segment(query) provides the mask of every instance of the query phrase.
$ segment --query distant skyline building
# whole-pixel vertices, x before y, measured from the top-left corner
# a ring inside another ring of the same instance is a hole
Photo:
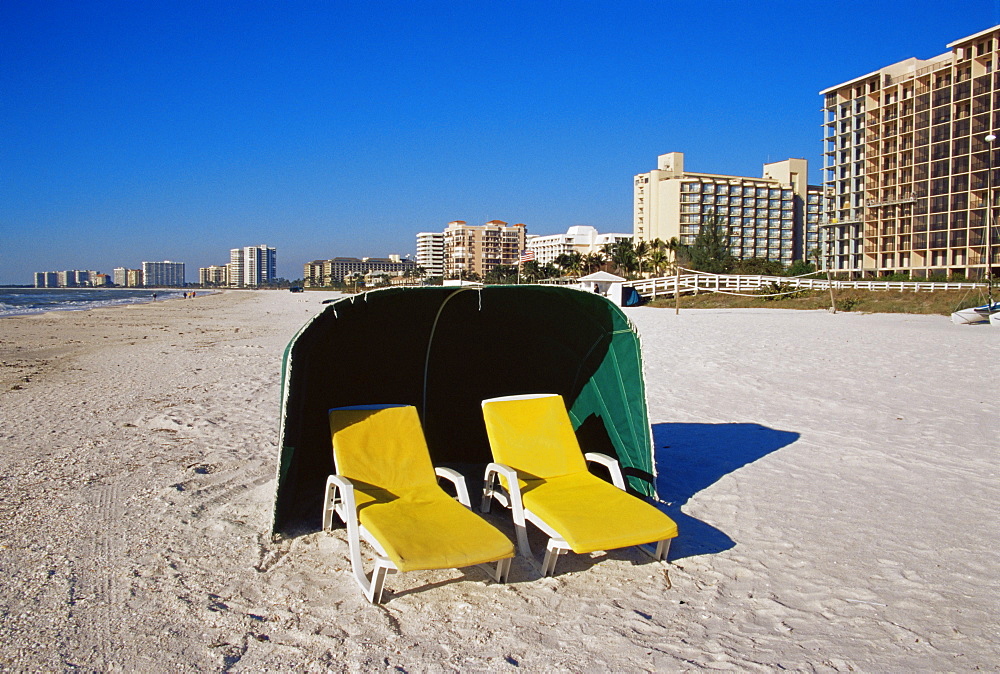
[[[527,228],[523,223],[511,225],[501,220],[493,220],[481,226],[470,226],[464,221],[457,220],[450,222],[444,232],[444,277],[451,278],[474,274],[481,278],[498,265],[509,266],[518,264],[521,252],[525,249]]]
[[[988,203],[997,204],[996,189],[1000,184],[1000,144],[994,137],[1000,130],[1000,25],[947,44],[950,51],[925,60],[910,58],[820,91],[823,98],[823,182],[825,190],[825,215],[823,225],[829,243],[824,252],[827,267],[843,275],[854,277],[907,273],[918,279],[934,274],[957,274],[980,279],[987,271],[987,250],[993,254],[990,263],[994,277],[1000,270],[1000,238],[995,227],[990,231]]]
[[[243,248],[235,248],[230,250],[230,261],[227,266],[227,282],[230,287],[238,288],[243,286],[243,275],[244,261]]]
[[[820,248],[819,233],[821,189],[808,184],[808,162],[803,158],[764,164],[762,178],[684,171],[684,153],[672,152],[659,156],[657,169],[634,177],[634,216],[633,229],[635,241],[669,240],[676,237],[683,244],[693,244],[700,227],[714,217],[729,228],[730,251],[736,259],[763,258],[787,265],[798,259],[805,259]]]
[[[125,287],[142,287],[144,284],[143,273],[141,269],[129,269],[122,267],[113,269],[113,281],[116,286]]]
[[[185,263],[168,261],[159,262],[142,262],[143,285],[150,287],[181,287],[185,285]]]
[[[34,277],[34,287],[39,288],[50,288],[59,287],[59,277],[58,272],[35,272]]]
[[[199,268],[199,284],[206,286],[228,286],[228,275],[229,265],[213,265],[208,267]]]
[[[549,235],[528,235],[526,242],[526,249],[535,253],[535,261],[541,265],[552,263],[561,255],[577,252],[584,256],[595,253],[600,252],[605,244],[613,244],[632,239],[634,235],[623,233],[614,233],[600,234],[595,227],[583,225],[570,226],[566,233]]]
[[[355,278],[361,279],[376,274],[384,274],[391,277],[402,276],[415,269],[417,265],[414,260],[403,258],[399,255],[391,255],[385,258],[371,258],[337,257],[326,260],[315,260],[304,265],[303,277],[305,285],[311,287],[323,287],[342,282],[346,279]]]
[[[249,287],[255,287],[272,283],[276,278],[276,249],[263,244],[258,246],[249,246],[244,248],[244,264],[243,268],[244,284]]]
[[[241,248],[230,249],[230,261],[227,272],[228,282],[229,287],[239,288],[246,287],[256,287],[272,283],[276,278],[276,249],[263,244],[259,246],[248,246]]]
[[[416,235],[416,265],[424,270],[425,277],[443,277],[445,267],[445,237],[444,232],[421,232]]]
[[[81,270],[64,270],[66,271],[34,272],[34,287],[39,288],[96,287],[107,285],[108,276],[95,271]]]

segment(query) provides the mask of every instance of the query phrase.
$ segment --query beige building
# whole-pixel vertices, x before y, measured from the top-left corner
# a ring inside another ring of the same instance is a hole
[[[205,268],[199,268],[199,284],[206,286],[228,286],[228,275],[229,265],[213,265]]]
[[[464,221],[451,221],[444,232],[444,278],[454,278],[475,274],[481,277],[499,265],[518,265],[520,254],[525,248],[527,227],[523,224],[508,225],[505,221],[493,220],[482,226],[470,226]]]
[[[415,270],[416,264],[413,260],[393,254],[385,258],[371,258],[337,257],[326,260],[316,260],[305,264],[303,274],[305,285],[312,287],[321,287],[343,282],[347,280],[369,278],[373,276],[402,277]]]
[[[993,275],[1000,260],[1000,243],[994,230],[991,247],[987,245],[987,194],[999,185],[1000,143],[993,141],[992,160],[988,136],[1000,130],[1000,25],[948,44],[949,52],[924,60],[910,58],[819,92],[824,96],[824,165],[825,213],[823,227],[830,241],[825,251],[828,267],[849,276],[882,275],[905,272],[916,278],[936,274],[962,274],[976,279],[986,272],[986,250],[992,248]]]
[[[129,269],[121,267],[113,269],[113,281],[116,286],[125,287],[139,287],[144,285],[143,273],[141,269]]]
[[[820,189],[808,185],[808,165],[806,159],[790,159],[764,165],[762,178],[690,172],[684,170],[684,153],[674,152],[659,156],[657,169],[634,177],[634,241],[669,240],[676,237],[683,245],[693,243],[701,225],[714,216],[730,228],[730,250],[737,259],[762,258],[789,264],[795,260],[809,257],[819,246]]]
[[[632,239],[632,234],[613,233],[601,234],[594,227],[581,225],[569,227],[565,234],[559,234],[540,236],[529,236],[526,243],[526,248],[535,253],[535,261],[542,265],[553,263],[561,255],[577,252],[584,256],[601,251],[604,245]]]

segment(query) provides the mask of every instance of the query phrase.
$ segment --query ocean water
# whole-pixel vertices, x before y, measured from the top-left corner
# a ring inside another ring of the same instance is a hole
[[[158,300],[183,297],[184,290],[174,289],[69,288],[38,289],[30,288],[0,288],[0,318],[8,316],[40,313],[50,311],[83,310],[106,306],[152,302],[154,291]]]

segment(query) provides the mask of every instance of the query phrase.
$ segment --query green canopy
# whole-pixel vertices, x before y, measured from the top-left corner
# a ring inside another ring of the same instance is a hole
[[[642,495],[655,496],[655,478],[638,334],[619,308],[602,296],[570,288],[538,285],[510,286],[391,288],[339,299],[307,323],[288,345],[283,362],[280,453],[273,525],[274,533],[316,529],[326,477],[334,471],[327,412],[330,408],[361,404],[411,404],[417,406],[434,464],[450,464],[471,474],[492,460],[480,406],[482,399],[506,395],[549,392],[563,395],[584,451],[599,451],[619,459],[630,489]]]

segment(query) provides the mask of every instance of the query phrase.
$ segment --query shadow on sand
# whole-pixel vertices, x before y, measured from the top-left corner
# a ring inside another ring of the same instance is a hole
[[[735,543],[728,535],[708,524],[686,514],[681,510],[694,495],[712,485],[728,474],[796,441],[799,437],[799,433],[777,430],[751,423],[711,424],[681,423],[662,423],[653,426],[653,438],[657,468],[657,486],[659,497],[664,503],[660,506],[677,524],[680,532],[670,549],[670,559],[674,560],[697,555],[717,553],[734,547]]]

